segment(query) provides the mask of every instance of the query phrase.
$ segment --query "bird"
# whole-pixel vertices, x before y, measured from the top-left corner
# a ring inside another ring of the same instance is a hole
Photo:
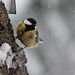
[[[39,46],[38,45],[38,43],[43,43],[43,41],[39,36],[38,29],[37,31],[37,27],[36,24],[37,26],[37,21],[33,18],[28,18],[24,20],[23,21],[18,23],[16,27],[17,36],[15,37],[21,41],[21,43],[22,43],[26,46],[23,48],[31,48]]]

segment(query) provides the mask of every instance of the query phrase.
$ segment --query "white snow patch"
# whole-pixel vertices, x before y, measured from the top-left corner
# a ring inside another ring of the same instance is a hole
[[[18,65],[21,69],[23,65],[24,60],[23,62],[23,60],[21,61],[22,60],[18,57],[19,55],[22,55],[22,53],[20,52],[18,53],[13,53],[11,47],[8,43],[3,43],[0,48],[0,67],[1,67],[6,64],[7,66],[7,68],[12,68],[16,69]],[[14,58],[17,60],[13,61],[13,59]],[[16,54],[18,55],[18,56],[17,57]]]
[[[8,43],[3,43],[0,48],[0,66],[4,65],[5,64],[6,64],[8,68],[12,67],[12,60],[14,56],[12,52],[11,47]]]

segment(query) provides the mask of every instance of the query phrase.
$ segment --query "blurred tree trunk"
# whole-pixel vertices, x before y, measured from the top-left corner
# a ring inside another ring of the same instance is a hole
[[[10,45],[13,51],[11,51],[15,53],[17,50],[18,47],[20,47],[16,44],[13,32],[12,26],[10,22],[10,19],[9,19],[7,11],[3,2],[0,1],[0,45],[1,47],[2,43],[6,42],[7,43]],[[19,59],[21,59],[21,61],[24,61],[23,66],[21,69],[18,65],[17,69],[10,68],[9,70],[9,74],[8,71],[8,69],[6,65],[5,65],[2,67],[0,67],[0,75],[28,75],[27,69],[25,65],[27,61],[24,51],[22,49],[23,54],[22,52],[22,56],[18,56]]]

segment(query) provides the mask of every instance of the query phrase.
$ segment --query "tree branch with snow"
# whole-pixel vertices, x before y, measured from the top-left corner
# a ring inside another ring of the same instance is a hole
[[[19,47],[16,43],[15,41],[14,32],[13,34],[12,23],[11,25],[10,21],[7,11],[5,7],[5,4],[4,3],[0,1],[0,75],[28,75],[27,69],[25,65],[27,61],[25,53],[23,50],[19,52],[17,52],[17,51]]]

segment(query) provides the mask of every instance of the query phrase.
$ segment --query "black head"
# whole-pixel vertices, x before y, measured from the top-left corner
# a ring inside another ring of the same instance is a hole
[[[37,23],[35,19],[33,18],[28,18],[27,20],[33,24],[31,25],[36,25]]]
[[[25,31],[35,30],[36,26],[36,22],[37,23],[35,19],[31,18],[26,19],[24,21],[24,25],[25,23],[26,27]]]

